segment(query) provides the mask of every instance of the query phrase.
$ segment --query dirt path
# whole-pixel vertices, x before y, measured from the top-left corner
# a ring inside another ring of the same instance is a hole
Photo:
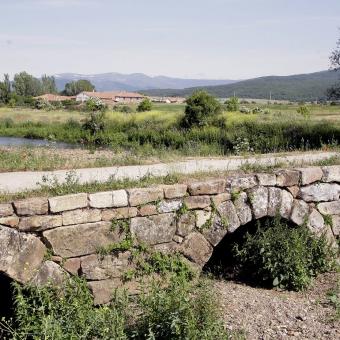
[[[267,167],[281,164],[299,166],[316,162],[339,156],[339,152],[306,152],[302,153],[270,154],[247,157],[205,158],[191,159],[179,162],[167,163],[162,163],[146,165],[105,167],[101,168],[79,169],[74,170],[74,175],[79,179],[79,183],[100,182],[105,182],[111,179],[120,180],[128,179],[131,180],[137,180],[147,176],[165,176],[172,173],[187,174],[198,172],[233,171],[240,169],[243,165]],[[38,189],[40,184],[45,176],[57,179],[59,183],[64,183],[70,170],[58,170],[56,171],[22,172],[0,173],[0,192],[7,193],[15,193],[30,190]]]
[[[284,292],[255,288],[233,282],[219,281],[215,282],[215,287],[218,293],[218,298],[222,306],[223,318],[228,328],[232,330],[243,329],[246,334],[246,339],[254,340],[261,339],[265,340],[274,339],[316,339],[331,340],[340,339],[340,321],[334,319],[335,312],[334,308],[330,305],[327,299],[327,292],[336,286],[338,273],[331,273],[320,276],[309,290],[305,292]]]

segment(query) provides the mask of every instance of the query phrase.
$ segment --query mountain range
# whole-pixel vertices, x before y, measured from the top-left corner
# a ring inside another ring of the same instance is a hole
[[[340,73],[333,71],[323,71],[314,73],[286,76],[269,76],[240,81],[231,84],[212,86],[205,86],[174,90],[170,89],[160,90],[156,89],[143,91],[144,94],[158,96],[188,96],[198,89],[202,89],[217,97],[225,98],[230,97],[235,95],[241,98],[267,99],[271,98],[275,100],[310,101],[325,99],[327,89],[329,88],[340,80]]]
[[[267,99],[280,100],[305,101],[319,100],[325,98],[327,89],[339,81],[339,73],[332,71],[323,71],[306,74],[301,74],[286,76],[269,76],[256,78],[245,80],[233,80],[227,79],[223,80],[205,79],[189,79],[175,78],[164,76],[157,76],[153,77],[140,73],[129,74],[113,73],[86,75],[71,73],[55,74],[56,83],[59,90],[64,89],[65,84],[71,81],[82,79],[87,79],[95,86],[97,91],[110,91],[114,90],[137,91],[149,96],[179,96],[184,97],[188,96],[198,89],[203,89],[217,97],[225,98],[235,95],[241,98]]]
[[[191,87],[221,85],[234,83],[235,80],[188,79],[175,78],[164,76],[157,76],[153,77],[140,73],[127,74],[115,73],[109,73],[89,75],[70,73],[64,73],[55,75],[56,82],[58,90],[63,90],[66,83],[77,80],[86,79],[90,81],[95,87],[97,91],[123,90],[127,91],[131,91],[155,89],[183,89]]]

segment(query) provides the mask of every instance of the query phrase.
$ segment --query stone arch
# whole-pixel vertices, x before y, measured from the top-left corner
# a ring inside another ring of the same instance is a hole
[[[253,223],[260,219],[274,217],[278,216],[286,220],[293,225],[305,225],[314,233],[318,235],[324,232],[329,232],[330,241],[334,240],[331,229],[327,227],[323,216],[316,207],[315,202],[307,202],[293,194],[287,187],[283,187],[259,185],[251,185],[250,188],[242,188],[237,187],[235,191],[230,190],[230,197],[224,196],[222,202],[216,201],[212,196],[213,208],[210,214],[209,220],[200,230],[200,236],[194,234],[189,241],[185,240],[183,246],[185,250],[184,254],[203,268],[207,265],[216,248],[222,247],[220,245],[226,237],[234,234],[238,235],[238,229],[243,230],[243,226]],[[199,251],[195,244],[199,244],[203,251]]]

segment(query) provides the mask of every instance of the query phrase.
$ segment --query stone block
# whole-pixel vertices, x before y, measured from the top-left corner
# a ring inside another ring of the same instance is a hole
[[[294,199],[291,193],[285,190],[282,190],[281,193],[281,199],[280,210],[279,210],[281,217],[288,219],[290,218],[291,213],[293,206]]]
[[[0,271],[10,278],[21,283],[28,283],[40,268],[46,253],[46,247],[36,236],[29,234],[18,232],[16,229],[0,226]]]
[[[177,223],[177,229],[176,233],[181,236],[184,237],[188,235],[195,227],[195,216],[194,214],[189,212],[190,213],[186,213],[179,217]]]
[[[114,255],[109,255],[101,257],[95,254],[83,257],[80,259],[81,263],[81,267],[83,276],[88,280],[93,281],[101,280],[105,280],[113,278],[120,278],[128,268],[133,266],[130,262],[131,254],[130,252],[126,252],[122,253],[118,253]]]
[[[338,165],[334,165],[336,166],[326,166],[322,168],[323,174],[322,182],[340,182],[340,166]]]
[[[296,224],[298,225],[302,225],[306,222],[308,222],[309,214],[309,205],[305,202],[301,200],[294,200],[293,206],[290,219]]]
[[[29,216],[34,215],[40,215],[47,214],[48,212],[48,202],[47,198],[30,198],[28,199],[20,200],[13,203],[17,214],[21,216],[25,216],[25,215]]]
[[[195,182],[190,184],[188,188],[190,195],[194,196],[201,195],[207,195],[218,194],[222,193],[226,191],[226,181],[222,179],[214,179],[212,180],[208,180],[200,182]]]
[[[14,214],[14,210],[13,209],[12,204],[0,204],[0,217],[6,217],[11,215]]]
[[[280,212],[282,197],[282,190],[278,188],[274,187],[269,187],[268,190],[268,208],[267,212],[268,216],[272,216],[273,217],[279,214]]]
[[[110,221],[116,219],[126,219],[134,217],[136,217],[138,213],[138,209],[135,207],[125,207],[121,208],[111,209],[106,209],[101,212],[103,222],[104,221]]]
[[[340,201],[335,201],[331,202],[327,202],[318,204],[317,207],[320,213],[324,215],[340,215]]]
[[[332,217],[332,229],[334,236],[339,237],[340,235],[340,215],[335,215],[333,216]]]
[[[301,179],[301,184],[303,185],[307,185],[321,180],[323,176],[323,172],[321,168],[319,167],[311,167],[307,168],[300,168],[296,170],[300,171]]]
[[[58,227],[62,225],[62,216],[60,215],[39,215],[41,216],[36,216],[24,217],[20,219],[19,228],[20,231],[41,231]]]
[[[178,199],[174,199],[176,200],[165,200],[161,201],[158,205],[158,212],[161,213],[167,213],[177,211],[183,206],[182,200]]]
[[[238,217],[242,226],[246,224],[252,220],[252,212],[250,207],[247,202],[248,200],[247,195],[245,192],[241,192],[238,197],[234,200],[234,204]]]
[[[187,236],[181,246],[180,250],[182,254],[195,263],[201,267],[205,265],[211,256],[213,249],[209,242],[205,239],[203,235],[197,232],[194,232]]]
[[[52,213],[56,213],[66,211],[78,209],[82,208],[86,208],[88,205],[88,195],[85,193],[78,193],[80,194],[75,194],[56,197],[50,198],[49,200],[50,210]]]
[[[185,184],[176,184],[174,185],[168,185],[163,187],[164,191],[164,197],[167,199],[181,198],[187,195],[187,185]]]
[[[312,232],[317,234],[321,233],[325,226],[324,219],[322,215],[315,209],[313,209],[308,218],[307,226]]]
[[[231,199],[231,194],[229,192],[225,192],[217,195],[211,196],[211,200],[215,206],[217,206],[221,204],[221,203]]]
[[[259,173],[256,175],[258,182],[259,186],[275,186],[276,184],[276,175],[274,174]]]
[[[118,230],[112,230],[112,226],[110,222],[98,222],[92,223],[61,227],[43,232],[43,236],[52,247],[54,254],[61,256],[64,258],[77,257],[96,253],[100,247],[105,247],[113,243],[121,242],[125,235]]]
[[[147,217],[136,217],[131,219],[131,224],[130,229],[132,234],[138,242],[142,242],[149,245],[171,242],[174,235],[176,231],[176,224],[175,215],[171,213],[167,214],[163,214]]]
[[[63,285],[69,276],[61,267],[61,266],[56,263],[52,261],[47,261],[42,264],[42,265],[36,274],[31,281],[32,285],[43,286],[50,284],[54,284],[52,285],[59,287]]]
[[[340,187],[338,184],[320,183],[316,184],[314,184],[304,187],[300,188],[300,191],[298,196],[302,199],[307,202],[315,202],[330,201],[334,201],[339,199]]]
[[[153,248],[155,251],[160,252],[165,254],[169,254],[178,252],[179,250],[179,245],[174,241],[171,242],[159,244],[154,245]],[[173,236],[176,237],[176,236],[177,235]]]
[[[197,210],[196,212],[195,210],[196,220],[196,227],[199,229],[203,227],[211,218],[212,213],[210,212],[212,211]]]
[[[3,225],[8,226],[14,228],[16,228],[18,226],[19,222],[19,218],[16,216],[9,216],[5,217],[1,217],[0,220],[0,225]]]
[[[231,201],[225,201],[221,205],[217,207],[217,212],[214,216],[212,221],[212,225],[208,228],[203,228],[202,233],[209,242],[215,247],[224,237],[228,232],[232,233],[240,226],[240,222],[234,205]]]
[[[66,271],[75,276],[79,275],[81,267],[81,265],[80,258],[69,258],[71,259],[66,259],[63,265],[63,267]]]
[[[257,178],[255,175],[241,175],[243,176],[231,177],[227,178],[227,187],[229,187],[231,191],[238,190],[244,190],[252,188],[258,185]]]
[[[298,186],[292,186],[287,188],[290,193],[291,193],[294,198],[296,198],[298,196],[300,189],[300,187]]]
[[[141,207],[140,206],[138,215],[143,217],[146,216],[156,215],[158,214],[158,210],[156,205],[152,204],[147,204]]]
[[[102,217],[101,215],[101,211],[98,209],[76,209],[78,210],[67,211],[62,213],[62,222],[64,226],[79,224],[87,223],[91,223],[100,221]]]
[[[122,207],[126,207],[128,204],[128,199],[127,192],[124,190],[118,190],[114,191],[102,192],[91,194],[89,194],[89,203],[90,207],[95,208],[103,208]]]
[[[251,204],[253,214],[256,219],[263,218],[261,217],[267,216],[268,212],[268,188],[266,187],[259,186],[248,190],[248,197]]]
[[[296,170],[281,170],[275,173],[277,186],[283,187],[287,187],[297,185],[299,185],[300,177],[300,172]]]
[[[185,197],[184,202],[185,206],[190,210],[197,209],[204,209],[210,206],[211,202],[210,196],[188,196],[190,197]]]
[[[153,188],[149,188],[131,189],[127,190],[129,195],[129,202],[130,206],[138,206],[146,204],[151,202],[155,202],[164,198],[164,192],[163,188],[159,187],[155,187]]]

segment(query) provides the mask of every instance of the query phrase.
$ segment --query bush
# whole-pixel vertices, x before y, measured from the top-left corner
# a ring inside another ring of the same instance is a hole
[[[298,109],[297,108],[297,113],[301,115],[305,118],[309,118],[310,116],[310,112],[309,108],[305,105],[300,105]]]
[[[152,109],[152,102],[147,98],[146,98],[142,101],[141,101],[137,107],[137,111],[140,112],[144,112],[153,110]]]
[[[231,97],[225,102],[227,111],[232,112],[238,111],[239,109],[239,99],[236,97]]]
[[[201,281],[198,285],[194,286],[186,281],[179,279],[172,279],[169,286],[164,288],[160,282],[155,282],[152,286],[150,292],[142,293],[139,303],[143,312],[137,328],[137,337],[141,339],[188,339],[217,340],[230,339],[220,320],[217,306],[218,302],[212,292],[210,285],[206,281]]]
[[[107,107],[100,99],[98,99],[91,98],[86,101],[86,110],[91,112],[100,111],[105,111]]]
[[[113,292],[113,302],[106,306],[94,307],[91,294],[85,280],[77,279],[70,279],[63,287],[59,288],[48,285],[44,287],[22,286],[14,283],[15,308],[13,320],[0,320],[0,336],[13,339],[27,339],[38,340],[43,338],[52,340],[75,339],[115,339],[119,340],[132,339],[182,339],[225,340],[230,339],[230,335],[226,332],[219,316],[218,304],[209,283],[204,281],[194,284],[178,278],[169,278],[169,284],[165,287],[165,281],[156,280],[149,286],[144,286],[143,293],[134,299],[129,299],[125,293]]]
[[[118,106],[116,107],[116,111],[124,113],[130,113],[134,112],[133,108],[127,105],[121,105],[123,106]]]
[[[195,126],[201,126],[208,125],[209,122],[221,112],[221,106],[219,102],[215,98],[204,91],[197,91],[186,100],[185,114],[182,120],[181,125],[186,128],[189,128]]]
[[[101,111],[97,112],[91,112],[89,116],[85,121],[83,125],[83,128],[91,133],[91,135],[95,135],[100,132],[104,131],[105,125],[105,112]]]
[[[239,265],[238,270],[241,277],[250,277],[258,283],[274,287],[278,287],[293,290],[302,290],[308,287],[312,278],[323,272],[329,271],[333,268],[335,261],[335,256],[334,252],[328,244],[325,236],[317,237],[310,232],[308,228],[304,226],[298,227],[291,227],[284,221],[278,218],[273,219],[268,219],[263,223],[258,222],[255,234],[246,233],[242,245],[234,244],[234,253]]]

